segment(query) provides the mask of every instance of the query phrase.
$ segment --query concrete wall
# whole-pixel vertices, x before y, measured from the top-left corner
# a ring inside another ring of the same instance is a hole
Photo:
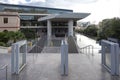
[[[0,31],[8,30],[9,31],[15,31],[19,30],[20,26],[20,20],[19,16],[15,15],[0,15]],[[8,23],[4,23],[4,18],[8,18]]]

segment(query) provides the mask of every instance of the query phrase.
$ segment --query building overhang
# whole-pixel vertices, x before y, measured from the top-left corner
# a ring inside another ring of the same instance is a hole
[[[14,16],[15,18],[15,16],[19,17],[19,14],[16,12],[0,12],[0,16]]]
[[[53,14],[43,17],[39,18],[38,21],[45,21],[49,20],[54,21],[65,21],[72,20],[76,21],[84,18],[90,15],[90,13],[65,13],[61,14]]]
[[[17,13],[21,16],[47,16],[51,14],[46,14],[34,13]]]

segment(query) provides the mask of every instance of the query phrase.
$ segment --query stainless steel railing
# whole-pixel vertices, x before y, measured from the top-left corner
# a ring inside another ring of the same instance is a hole
[[[7,77],[8,65],[3,65],[0,69],[0,71],[5,69],[6,73],[5,71],[6,79],[7,80]]]
[[[38,46],[36,44],[36,53],[41,53],[44,47]],[[43,51],[43,53],[44,53],[44,52]]]
[[[79,49],[79,50],[81,53],[92,54],[93,57],[94,54],[94,49],[93,51],[94,47],[93,45],[87,45],[87,46],[80,48]]]

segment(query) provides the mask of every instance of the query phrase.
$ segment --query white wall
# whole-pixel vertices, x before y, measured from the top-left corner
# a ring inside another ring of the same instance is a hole
[[[0,31],[6,30],[10,31],[14,31],[19,30],[20,26],[20,18],[17,16],[0,16]],[[8,23],[4,23],[4,18],[8,18]],[[5,27],[5,28],[4,29],[4,27]]]

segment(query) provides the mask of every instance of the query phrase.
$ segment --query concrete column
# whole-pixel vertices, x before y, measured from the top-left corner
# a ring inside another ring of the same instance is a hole
[[[47,46],[50,46],[51,42],[51,36],[52,32],[51,21],[49,20],[47,20]]]
[[[68,36],[71,36],[69,35],[73,36],[73,20],[69,20],[68,23]]]
[[[51,25],[51,21],[49,20],[47,20],[47,34],[48,38],[50,38],[52,33]]]

